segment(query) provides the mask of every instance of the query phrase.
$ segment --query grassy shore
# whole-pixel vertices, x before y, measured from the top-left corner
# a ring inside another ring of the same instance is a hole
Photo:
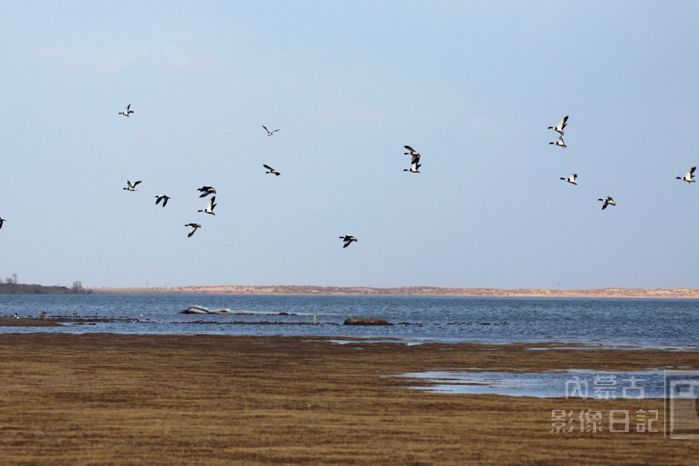
[[[688,464],[699,458],[699,442],[668,440],[662,434],[662,400],[569,400],[435,394],[405,389],[416,382],[386,376],[412,371],[443,369],[536,370],[578,368],[625,370],[655,368],[699,368],[699,354],[690,352],[585,350],[526,351],[528,345],[436,345],[409,346],[383,343],[336,345],[319,338],[273,337],[26,334],[0,334],[0,456],[4,464],[46,462],[58,464],[177,464],[284,463],[324,464]],[[586,409],[657,409],[661,411],[660,433],[551,433],[551,409],[581,410]]]

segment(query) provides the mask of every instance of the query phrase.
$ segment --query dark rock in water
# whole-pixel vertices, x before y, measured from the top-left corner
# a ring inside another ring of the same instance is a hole
[[[360,317],[350,316],[344,321],[344,325],[368,325],[385,326],[389,326],[394,325],[384,319],[373,317]]]

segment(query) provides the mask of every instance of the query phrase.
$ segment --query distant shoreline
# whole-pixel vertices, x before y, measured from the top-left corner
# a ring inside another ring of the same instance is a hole
[[[572,289],[564,290],[539,288],[525,289],[471,288],[453,288],[430,286],[393,287],[389,288],[357,287],[261,285],[257,286],[233,285],[212,285],[210,286],[189,286],[165,288],[161,287],[144,288],[97,288],[91,291],[98,293],[175,293],[241,295],[292,295],[323,296],[417,296],[472,297],[522,297],[545,298],[620,298],[663,299],[699,299],[699,289],[693,288],[623,288],[617,287],[590,289]]]
[[[8,283],[0,283],[0,295],[9,294],[90,294],[92,291],[82,287],[82,285],[71,288],[59,285],[49,285]]]

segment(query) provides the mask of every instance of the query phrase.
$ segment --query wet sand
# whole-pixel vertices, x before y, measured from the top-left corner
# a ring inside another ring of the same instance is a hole
[[[689,464],[699,459],[699,442],[664,439],[662,431],[663,400],[572,400],[438,394],[405,389],[417,382],[388,376],[426,370],[538,370],[580,368],[604,370],[699,369],[699,353],[652,350],[575,350],[528,351],[529,345],[501,345],[435,344],[416,346],[386,343],[333,344],[319,338],[293,337],[168,336],[95,334],[0,334],[0,454],[3,464],[46,462],[57,464],[232,464],[566,464]],[[660,409],[660,433],[552,433],[551,409],[581,410]]]
[[[55,321],[47,319],[27,318],[0,317],[0,326],[5,327],[39,327],[60,326],[61,324]]]

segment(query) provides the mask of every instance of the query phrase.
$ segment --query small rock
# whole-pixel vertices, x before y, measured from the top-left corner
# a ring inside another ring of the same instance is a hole
[[[384,319],[373,317],[360,317],[350,316],[344,321],[344,325],[368,325],[385,326],[389,326],[394,325]]]

